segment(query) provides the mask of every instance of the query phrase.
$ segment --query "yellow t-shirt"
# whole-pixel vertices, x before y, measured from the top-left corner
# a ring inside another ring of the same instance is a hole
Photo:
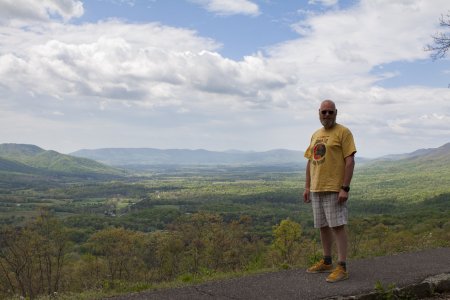
[[[304,155],[310,162],[310,172],[311,180],[310,191],[315,192],[323,192],[327,191],[334,192],[339,192],[343,182],[345,169],[345,158],[355,153],[356,149],[353,136],[349,129],[339,124],[337,124],[330,129],[321,128],[315,132],[312,136],[310,145]]]

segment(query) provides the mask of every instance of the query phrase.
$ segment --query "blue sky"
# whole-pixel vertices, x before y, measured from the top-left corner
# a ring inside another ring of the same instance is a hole
[[[28,0],[0,1],[0,143],[28,143],[65,153],[87,148],[124,147],[180,148],[218,150],[236,149],[261,151],[279,148],[305,150],[311,134],[320,126],[317,110],[322,99],[333,99],[338,105],[338,122],[353,130],[359,156],[372,157],[440,146],[450,141],[450,66],[448,57],[434,62],[423,48],[432,42],[431,34],[447,29],[439,26],[439,18],[450,10],[448,0],[354,0],[350,1],[328,0],[283,1],[267,0],[65,0]]]
[[[221,43],[223,47],[217,52],[226,57],[238,60],[246,55],[250,55],[269,46],[291,39],[297,38],[298,34],[292,30],[291,25],[297,22],[310,11],[317,13],[324,12],[330,7],[321,5],[320,1],[316,3],[305,1],[242,1],[256,4],[258,8],[255,12],[243,12],[231,13],[216,11],[210,11],[205,7],[201,5],[201,1],[180,1],[176,0],[160,1],[137,0],[133,1],[94,0],[84,2],[85,14],[75,21],[79,24],[85,22],[92,22],[113,17],[134,22],[158,22],[164,25],[191,29],[196,31],[201,36],[210,37]],[[342,1],[332,8],[345,7],[356,1]],[[240,1],[235,1],[238,6]]]

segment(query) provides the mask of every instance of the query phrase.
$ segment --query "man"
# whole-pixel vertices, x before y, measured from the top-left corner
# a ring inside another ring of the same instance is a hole
[[[354,156],[356,149],[352,134],[348,128],[336,123],[337,110],[334,102],[330,100],[325,100],[320,104],[319,115],[320,121],[323,126],[312,135],[311,142],[305,153],[307,160],[305,190],[303,194],[305,203],[312,203],[314,218],[314,228],[320,228],[320,234],[323,250],[323,259],[311,267],[307,269],[307,273],[332,272],[325,281],[335,282],[348,279],[348,275],[346,263],[347,249],[347,233],[345,227],[348,220],[347,207],[346,203],[349,196],[350,186],[355,163]],[[334,234],[337,246],[338,262],[335,269],[333,270],[331,253]]]

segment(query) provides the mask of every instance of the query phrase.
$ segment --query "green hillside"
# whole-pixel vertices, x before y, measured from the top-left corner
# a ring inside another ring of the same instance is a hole
[[[25,157],[32,157],[40,153],[46,151],[41,148],[37,146],[28,144],[22,144],[7,143],[3,144],[0,144],[0,156],[7,158],[10,158],[14,160],[20,160],[20,158]]]
[[[0,144],[0,157],[3,162],[0,166],[0,170],[7,171],[12,171],[28,173],[35,173],[41,171],[46,171],[73,174],[96,174],[119,175],[124,175],[123,171],[105,165],[95,161],[63,154],[50,150],[45,150],[34,145],[18,144]]]
[[[438,196],[442,194],[450,192],[450,186],[449,182],[450,174],[450,142],[438,148],[419,150],[405,156],[406,158],[395,160],[386,160],[380,159],[364,165],[356,169],[354,179],[352,182],[353,190],[352,197],[367,200],[379,202],[415,202]]]
[[[27,173],[32,173],[30,174],[38,173],[39,170],[16,161],[15,161],[0,157],[0,171],[3,172]]]

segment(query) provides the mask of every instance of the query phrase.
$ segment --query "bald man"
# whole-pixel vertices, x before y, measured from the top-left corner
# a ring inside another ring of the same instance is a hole
[[[349,195],[351,181],[355,164],[354,157],[356,149],[352,133],[348,128],[336,123],[337,111],[335,103],[330,100],[324,100],[321,104],[319,110],[319,118],[323,127],[317,130],[312,136],[310,144],[305,153],[307,160],[305,189],[303,195],[304,203],[312,203],[314,219],[314,227],[320,229],[320,234],[323,251],[323,259],[306,270],[310,273],[331,272],[325,280],[330,283],[348,279],[348,274],[346,262],[347,256],[347,234],[345,226],[348,221],[347,202]],[[333,236],[336,239],[338,260],[335,268],[333,268],[332,257]]]

